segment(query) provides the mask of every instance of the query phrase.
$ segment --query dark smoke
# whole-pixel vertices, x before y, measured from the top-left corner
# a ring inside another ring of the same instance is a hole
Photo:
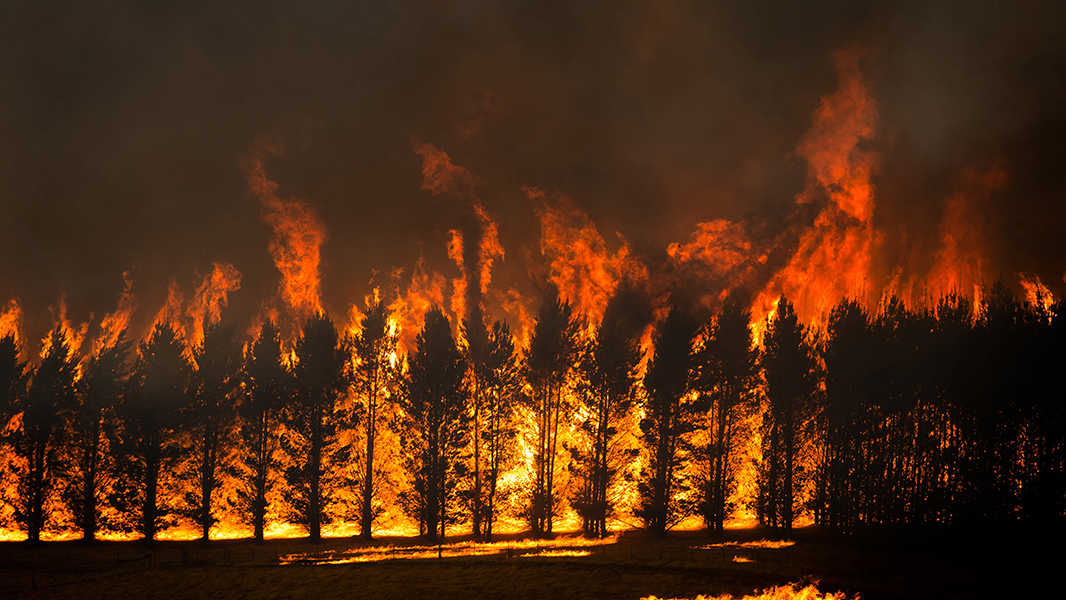
[[[749,222],[758,235],[770,241],[791,225],[794,196],[803,189],[806,165],[793,153],[820,99],[836,87],[830,52],[856,43],[870,47],[867,76],[881,107],[876,223],[888,233],[887,250],[897,262],[933,253],[942,206],[962,169],[1001,163],[1010,183],[980,208],[994,234],[989,241],[996,271],[1035,273],[1061,294],[1066,251],[1066,44],[1066,10],[1060,2],[712,2],[672,0],[380,2],[212,2],[146,3],[118,0],[97,2],[6,2],[0,8],[0,304],[16,296],[26,309],[28,336],[38,340],[50,324],[47,308],[65,294],[73,321],[113,310],[126,269],[135,280],[141,327],[155,315],[174,276],[188,295],[213,261],[229,261],[243,274],[242,289],[232,295],[226,317],[243,325],[277,289],[277,274],[267,250],[269,235],[239,169],[239,158],[264,133],[283,139],[289,152],[268,167],[282,194],[312,199],[329,230],[322,272],[325,305],[338,314],[365,295],[372,273],[409,265],[423,252],[429,265],[451,274],[444,250],[448,228],[475,228],[448,214],[420,188],[419,160],[410,147],[412,134],[434,144],[485,181],[477,195],[498,221],[507,257],[500,283],[525,277],[527,256],[536,257],[538,225],[521,185],[562,191],[585,208],[608,240],[618,230],[639,251],[660,252],[668,243],[686,239],[697,222],[721,218]]]

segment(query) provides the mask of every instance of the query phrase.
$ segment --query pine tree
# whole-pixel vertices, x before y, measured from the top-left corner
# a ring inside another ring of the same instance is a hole
[[[416,349],[409,359],[408,374],[400,400],[409,424],[405,437],[409,453],[408,467],[415,481],[416,506],[426,534],[433,543],[444,538],[449,517],[456,498],[457,478],[462,475],[460,457],[468,442],[469,426],[468,400],[464,388],[464,364],[462,355],[454,340],[448,319],[438,307],[427,312],[425,323],[416,340]]]
[[[290,504],[295,510],[294,518],[307,527],[312,542],[321,542],[321,528],[326,516],[326,509],[330,498],[324,493],[323,479],[327,475],[324,465],[326,447],[336,433],[337,423],[335,415],[341,395],[347,393],[350,377],[348,365],[349,350],[340,338],[332,321],[324,313],[317,313],[307,320],[294,347],[294,395],[287,408],[288,426],[306,441],[306,453],[305,462],[288,467],[285,474],[292,490]]]

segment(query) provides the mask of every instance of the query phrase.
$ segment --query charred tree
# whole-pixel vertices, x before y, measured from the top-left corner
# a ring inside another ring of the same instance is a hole
[[[256,542],[262,543],[264,539],[265,520],[268,507],[267,494],[273,475],[280,466],[274,456],[280,445],[278,432],[285,400],[290,397],[293,384],[290,374],[286,367],[278,328],[271,322],[263,324],[258,336],[251,345],[244,363],[244,381],[245,393],[239,406],[241,437],[246,445],[244,464],[248,470],[250,477],[240,496],[250,513]]]
[[[644,386],[647,392],[644,402],[645,416],[640,424],[644,444],[649,454],[649,463],[639,488],[643,501],[637,513],[654,536],[661,538],[685,513],[679,509],[673,497],[683,483],[680,479],[680,470],[688,457],[678,451],[686,446],[682,437],[693,429],[692,404],[687,396],[691,390],[691,376],[695,367],[693,345],[699,328],[697,322],[683,309],[673,307],[655,338],[653,355],[644,378]]]
[[[555,297],[542,304],[530,343],[527,376],[534,394],[529,399],[535,420],[534,427],[536,437],[534,449],[535,477],[529,513],[533,534],[539,536],[550,536],[557,505],[557,497],[554,482],[561,424],[571,408],[567,402],[571,374],[578,365],[582,351],[579,335],[581,324],[570,303]]]
[[[323,493],[324,466],[323,461],[326,447],[336,432],[337,422],[334,415],[340,396],[347,392],[350,376],[348,365],[349,351],[331,319],[322,313],[316,313],[305,323],[295,345],[293,371],[294,395],[287,408],[287,424],[306,441],[303,463],[290,466],[285,473],[293,492],[290,503],[295,512],[294,517],[307,528],[312,542],[321,542],[321,528],[324,521],[328,499]]]
[[[397,374],[396,359],[397,339],[388,322],[385,305],[376,300],[368,309],[367,313],[360,323],[360,332],[354,339],[355,368],[353,374],[357,392],[364,403],[365,431],[366,438],[364,478],[362,484],[361,525],[361,537],[366,540],[371,539],[373,522],[375,514],[373,505],[375,472],[374,459],[381,410],[383,403],[389,400],[396,383]]]
[[[419,496],[416,504],[421,510],[420,519],[424,524],[424,532],[432,542],[443,540],[454,499],[461,454],[468,442],[469,416],[464,380],[465,367],[462,355],[453,338],[448,319],[438,307],[427,312],[425,323],[416,340],[416,350],[409,358],[408,373],[400,400],[408,421],[407,447],[410,452],[408,465],[415,481],[415,494]]]

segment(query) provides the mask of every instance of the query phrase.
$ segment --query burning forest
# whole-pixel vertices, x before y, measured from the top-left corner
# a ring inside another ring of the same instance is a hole
[[[1065,56],[1036,16],[1018,18],[1007,34],[974,33],[989,15],[938,30],[923,9],[868,6],[840,14],[795,15],[814,29],[801,33],[733,7],[710,16],[688,2],[636,2],[599,27],[577,8],[553,17],[532,8],[460,9],[444,23],[395,7],[361,17],[384,28],[371,36],[385,59],[373,63],[363,41],[342,62],[350,76],[285,46],[260,57],[270,40],[241,25],[235,48],[216,48],[198,25],[168,30],[157,53],[116,68],[128,81],[71,81],[90,116],[55,102],[87,139],[118,139],[86,126],[129,121],[124,146],[86,149],[73,132],[55,133],[32,152],[27,138],[44,116],[16,117],[29,99],[0,95],[0,159],[0,172],[5,265],[0,272],[0,538],[6,541],[306,539],[417,537],[427,558],[462,538],[472,555],[494,553],[501,535],[547,540],[577,531],[588,544],[544,549],[536,556],[595,557],[598,541],[639,529],[660,540],[680,532],[758,527],[782,538],[809,525],[849,535],[873,531],[964,531],[1061,526],[1066,516],[1066,266],[1061,263],[1063,115]],[[970,67],[960,57],[984,43],[992,54],[1021,39],[1011,57],[1034,73],[1028,80],[984,54]],[[326,37],[306,47],[344,46],[353,32],[323,15],[303,15]],[[235,99],[198,91],[189,77],[207,77],[207,90],[273,99],[231,119]],[[457,52],[430,57],[450,27],[479,29]],[[102,42],[77,36],[105,62],[144,41]],[[169,75],[190,83],[180,106],[158,98]],[[105,113],[103,90],[117,89],[130,107],[127,118]],[[935,32],[947,59],[924,64],[922,46]],[[30,210],[42,195],[63,198],[69,213]],[[48,166],[51,143],[88,156]],[[1006,82],[1019,84],[988,99],[946,104]],[[699,549],[788,548],[792,541],[714,545]],[[172,17],[113,9],[130,22],[169,23]],[[321,563],[377,561],[377,550],[362,549]],[[589,39],[560,29],[562,22],[584,23]],[[1061,8],[1040,7],[1051,23],[1063,24]],[[107,227],[73,235],[78,220]],[[742,47],[733,63],[714,55]],[[562,47],[583,57],[567,67]],[[723,35],[712,16],[738,28]],[[4,79],[23,81],[5,62]]]

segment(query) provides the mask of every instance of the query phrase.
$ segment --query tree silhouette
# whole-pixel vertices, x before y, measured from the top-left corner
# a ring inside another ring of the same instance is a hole
[[[533,333],[527,360],[529,382],[534,393],[529,399],[535,420],[536,438],[534,452],[536,471],[530,509],[530,520],[534,535],[551,535],[557,500],[554,482],[561,418],[571,410],[567,403],[570,375],[577,365],[582,351],[579,335],[581,324],[570,303],[556,297],[542,303]]]
[[[647,394],[644,402],[645,416],[640,424],[644,442],[649,454],[649,463],[640,486],[642,501],[638,514],[654,536],[660,537],[682,517],[685,511],[679,511],[674,496],[680,485],[680,468],[687,457],[679,455],[679,447],[684,445],[682,437],[692,429],[692,405],[686,398],[690,390],[690,374],[694,367],[693,344],[698,331],[698,324],[684,309],[674,306],[670,311],[655,338],[654,353],[644,378],[644,384]]]
[[[75,379],[78,362],[62,329],[57,327],[49,334],[41,364],[33,369],[28,390],[15,407],[22,413],[21,427],[12,434],[11,446],[16,456],[25,462],[17,468],[19,500],[15,506],[15,519],[26,528],[30,544],[38,542],[47,517],[43,507],[63,474],[59,455],[67,440],[65,423],[75,403]]]
[[[279,466],[274,454],[279,447],[278,428],[281,422],[281,414],[293,388],[290,374],[286,367],[278,328],[270,321],[261,326],[259,335],[251,345],[246,357],[244,368],[245,393],[239,406],[241,437],[246,445],[245,464],[250,472],[250,480],[239,496],[251,514],[255,540],[260,543],[264,540],[265,518],[268,509],[267,492],[271,483],[271,475]]]
[[[757,375],[757,350],[753,347],[749,328],[750,312],[741,302],[729,301],[711,326],[697,357],[698,377],[696,386],[700,393],[702,403],[707,405],[708,442],[701,448],[707,470],[702,474],[701,507],[705,523],[710,530],[722,531],[729,509],[726,502],[734,486],[736,445],[744,441],[738,438],[736,429],[741,418],[754,408],[753,399]]]
[[[16,413],[17,404],[20,400],[20,396],[25,393],[25,385],[27,381],[26,364],[20,358],[21,349],[13,333],[0,338],[0,418],[5,426]]]
[[[866,403],[866,379],[871,368],[872,335],[866,310],[856,301],[848,299],[838,304],[830,313],[827,326],[827,340],[823,355],[826,371],[826,393],[821,426],[824,443],[819,488],[819,510],[815,515],[822,524],[846,532],[853,532],[858,525],[862,497],[858,478],[863,459],[861,452],[862,411]]]
[[[457,471],[461,466],[458,459],[467,443],[469,414],[464,386],[464,364],[462,355],[453,338],[449,322],[442,311],[435,307],[427,313],[425,323],[416,340],[416,350],[411,356],[401,401],[408,420],[407,446],[410,450],[408,467],[415,479],[415,492],[425,532],[432,542],[444,538],[449,517],[449,506],[454,501]]]
[[[149,337],[140,344],[138,356],[131,379],[131,390],[123,410],[123,428],[120,432],[125,447],[118,449],[116,459],[127,467],[137,487],[124,491],[139,498],[141,502],[141,517],[138,529],[151,546],[166,511],[158,504],[158,490],[159,476],[163,469],[169,469],[175,456],[171,440],[180,423],[180,410],[188,404],[190,382],[193,371],[184,341],[170,324],[157,323]],[[134,498],[119,498],[120,504],[126,504]]]
[[[763,498],[764,518],[772,527],[783,527],[787,532],[792,530],[797,482],[795,470],[799,450],[810,443],[810,438],[803,435],[804,426],[811,417],[818,388],[817,367],[814,350],[790,302],[782,297],[767,329],[760,361],[765,378],[768,409],[763,418],[763,456],[766,467],[760,492]]]
[[[582,398],[586,416],[581,426],[591,443],[577,454],[584,481],[573,504],[583,519],[585,535],[602,538],[607,535],[607,518],[612,509],[607,490],[615,480],[622,459],[630,457],[630,453],[621,451],[617,443],[618,427],[632,407],[638,382],[637,368],[642,356],[639,339],[647,320],[648,309],[644,300],[631,291],[624,290],[610,299],[605,314],[582,364]]]
[[[198,483],[198,490],[187,499],[201,532],[201,540],[206,543],[209,539],[210,528],[217,521],[212,515],[212,496],[220,484],[224,458],[231,448],[237,398],[240,391],[241,347],[232,328],[216,324],[205,326],[202,343],[193,350],[195,365],[190,392],[191,402],[188,410],[187,421],[194,436],[196,471],[195,477]]]
[[[312,542],[321,542],[321,531],[328,500],[323,493],[323,480],[325,473],[323,463],[325,446],[335,434],[337,423],[334,416],[340,396],[347,392],[350,376],[348,368],[349,350],[339,337],[332,320],[323,313],[317,313],[307,320],[294,347],[294,395],[287,408],[289,427],[307,441],[305,462],[288,467],[285,474],[292,491],[289,501],[294,510],[294,518],[307,527]]]
[[[389,398],[396,381],[397,373],[396,357],[397,339],[388,322],[385,305],[378,300],[368,307],[367,313],[360,323],[360,332],[353,341],[355,357],[354,380],[359,397],[363,399],[364,405],[366,445],[361,514],[361,538],[371,539],[374,515],[373,504],[375,472],[374,462],[375,444],[378,434],[379,413],[383,403]]]
[[[101,500],[101,488],[113,482],[114,474],[102,468],[109,459],[104,450],[105,422],[113,419],[115,409],[121,405],[127,392],[131,366],[129,357],[134,344],[126,338],[126,332],[122,331],[111,344],[95,351],[83,364],[80,388],[72,418],[73,447],[77,469],[77,481],[81,485],[69,485],[67,489],[68,502],[82,531],[84,541],[91,542],[95,539],[98,526],[98,510]]]

